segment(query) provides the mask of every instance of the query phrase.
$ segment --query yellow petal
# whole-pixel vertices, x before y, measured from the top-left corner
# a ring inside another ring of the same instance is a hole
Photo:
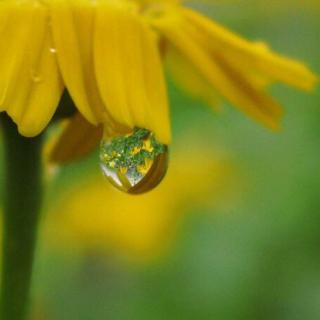
[[[162,64],[155,34],[153,33],[145,27],[144,37],[142,43],[142,50],[145,60],[142,65],[144,73],[145,83],[145,89],[147,93],[149,102],[148,109],[150,115],[150,119],[146,120],[151,122],[150,130],[154,131],[159,141],[165,144],[170,144],[171,140],[171,132],[168,101],[167,98],[167,91],[163,73]]]
[[[259,81],[257,81],[245,73],[236,61],[227,58],[222,55],[216,54],[215,58],[220,68],[233,84],[240,89],[247,100],[247,104],[243,103],[238,106],[243,109],[243,111],[263,122],[270,127],[276,129],[283,114],[283,110],[279,104],[259,85]],[[255,110],[251,110],[251,105]]]
[[[98,7],[94,37],[95,70],[99,88],[105,104],[112,115],[117,121],[132,127],[136,126],[149,129],[155,133],[159,141],[168,144],[170,140],[170,130],[165,83],[155,34],[140,19],[134,8],[119,2],[101,2]],[[107,33],[108,39],[104,40]]]
[[[208,19],[192,10],[184,8],[183,13],[187,19],[187,23],[197,29],[206,44],[214,50],[218,51],[228,56],[238,60],[249,68],[253,68],[265,75],[275,80],[283,82],[301,89],[308,90],[312,89],[315,85],[317,81],[317,77],[302,63],[274,53],[265,45],[252,43],[231,32],[213,21]]]
[[[95,124],[100,120],[103,112],[103,107],[96,86],[93,70],[92,55],[92,51],[90,47],[92,43],[91,37],[92,33],[94,11],[95,5],[93,1],[73,0],[68,1],[58,0],[52,0],[50,4],[52,20],[52,30],[56,53],[64,82],[71,96],[77,107],[87,120]]]
[[[50,162],[58,163],[60,164],[69,162],[80,159],[88,154],[94,150],[98,145],[102,137],[102,127],[100,126],[97,127],[92,125],[88,122],[79,114],[78,114],[72,118],[73,119],[68,120],[61,134],[54,136],[53,140],[49,142],[46,153],[47,153],[47,157]]]
[[[26,51],[25,49],[29,40],[30,32],[30,25],[32,24],[34,11],[30,6],[13,1],[9,6],[9,4],[1,2],[1,14],[0,37],[0,68],[1,72],[0,77],[0,110],[2,111],[6,108],[5,101],[9,95],[12,95],[12,91],[19,89],[19,73]]]
[[[6,25],[9,17],[9,11],[10,11],[8,3],[3,1],[1,2],[0,3],[0,33],[2,33],[2,31]]]
[[[198,71],[193,65],[171,46],[169,46],[166,51],[165,57],[166,59],[166,65],[175,82],[184,90],[191,95],[201,99],[205,102],[212,106],[215,110],[219,110],[220,99],[218,94],[215,90],[210,84]]]
[[[232,103],[254,118],[270,128],[277,128],[279,113],[279,106],[261,90],[255,86],[249,78],[234,68],[234,66],[226,61],[224,61],[222,56],[212,56],[211,52],[207,50],[207,46],[201,40],[196,29],[190,28],[180,16],[173,17],[168,20],[164,20],[157,23],[157,26],[182,55],[183,55],[197,68],[199,72],[217,91],[220,95],[225,97]]]
[[[3,107],[12,118],[17,123],[20,133],[26,136],[33,136],[40,133],[50,120],[58,104],[63,88],[62,82],[59,75],[55,57],[50,50],[51,42],[48,24],[48,10],[43,6],[37,3],[32,6],[26,3],[19,4],[16,2],[11,5],[9,12],[7,10],[7,23],[1,30],[1,48],[7,46],[8,50],[1,50],[1,56],[0,60],[1,70],[5,70],[0,78],[3,82],[1,87],[3,95],[2,103]],[[8,75],[6,79],[4,75]]]
[[[18,122],[18,128],[20,133],[25,136],[33,136],[38,134],[45,128],[52,117],[59,103],[64,87],[59,71],[54,51],[52,51],[52,45],[51,34],[47,33],[44,40],[44,46],[40,56],[39,57],[39,63],[38,68],[34,69],[32,88],[30,90],[26,106]]]

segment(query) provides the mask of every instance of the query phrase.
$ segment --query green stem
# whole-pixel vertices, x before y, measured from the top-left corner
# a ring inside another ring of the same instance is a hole
[[[42,137],[40,136],[31,139],[23,137],[19,134],[16,127],[8,117],[1,114],[0,119],[3,130],[3,136],[5,151],[4,190],[3,243],[2,266],[1,315],[0,320],[22,320],[27,319],[33,262],[42,196],[41,173],[41,155]]]

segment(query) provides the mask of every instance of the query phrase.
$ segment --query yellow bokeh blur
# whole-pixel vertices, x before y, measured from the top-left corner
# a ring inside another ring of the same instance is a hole
[[[67,190],[63,190],[63,197],[50,210],[45,218],[44,235],[47,243],[61,249],[102,250],[113,249],[131,258],[151,258],[160,255],[172,240],[186,211],[201,205],[202,207],[216,205],[230,205],[230,197],[232,198],[232,189],[235,184],[234,169],[228,160],[212,149],[196,147],[191,145],[185,150],[176,151],[172,158],[167,176],[161,184],[154,190],[144,195],[132,196],[122,193],[114,188],[101,176],[93,173],[88,177],[80,179],[75,186],[70,186]]]

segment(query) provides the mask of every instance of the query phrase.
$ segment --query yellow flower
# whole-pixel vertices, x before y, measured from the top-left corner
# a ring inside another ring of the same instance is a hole
[[[85,251],[99,249],[103,252],[113,249],[119,253],[130,258],[151,259],[160,255],[171,244],[185,211],[197,207],[228,206],[233,203],[231,199],[233,184],[237,183],[234,174],[234,169],[224,156],[217,156],[218,152],[208,151],[209,147],[197,148],[190,146],[187,155],[185,150],[176,151],[176,155],[171,164],[167,177],[159,187],[152,192],[138,197],[134,196],[129,197],[113,188],[100,177],[93,175],[89,177],[85,176],[74,185],[64,190],[62,195],[55,195],[56,203],[51,206],[45,221],[43,234],[49,249]]]
[[[269,127],[277,127],[281,112],[280,107],[266,92],[266,85],[272,82],[282,82],[295,87],[308,90],[314,86],[316,78],[302,63],[274,54],[264,43],[252,43],[245,40],[175,0],[13,0],[0,1],[0,111],[6,111],[17,124],[20,133],[26,136],[36,136],[47,126],[57,107],[63,90],[67,89],[83,118],[80,122],[89,122],[73,130],[68,129],[69,134],[78,135],[77,141],[86,138],[80,129],[85,126],[89,131],[101,124],[108,134],[119,134],[130,131],[134,127],[142,127],[153,131],[161,143],[169,144],[171,140],[167,96],[162,64],[165,60],[174,74],[190,92],[214,102],[216,96],[225,98],[240,109]],[[75,117],[79,124],[80,115]]]

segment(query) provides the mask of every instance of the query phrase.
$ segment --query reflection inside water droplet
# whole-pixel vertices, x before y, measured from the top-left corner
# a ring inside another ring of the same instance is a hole
[[[102,141],[100,153],[100,165],[103,173],[110,182],[117,188],[125,192],[132,194],[140,194],[149,191],[158,185],[166,174],[168,163],[168,147],[158,142],[153,133],[146,129],[136,128],[131,134]]]

